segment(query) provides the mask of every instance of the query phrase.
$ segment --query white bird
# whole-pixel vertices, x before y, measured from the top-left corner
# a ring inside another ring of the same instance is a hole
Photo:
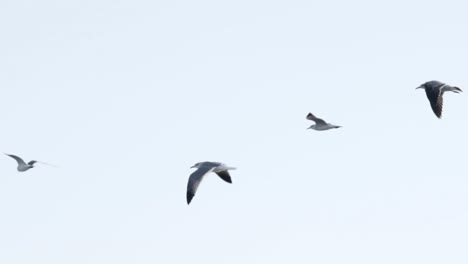
[[[314,121],[316,124],[310,126],[308,129],[313,129],[318,131],[322,131],[336,128],[340,128],[341,126],[334,125],[326,122],[322,119],[318,118],[311,113],[309,113],[306,117],[306,119]]]
[[[187,188],[187,204],[189,204],[193,198],[204,176],[210,172],[216,173],[220,178],[229,183],[233,183],[232,182],[231,178],[227,170],[233,170],[237,169],[233,167],[229,167],[222,163],[218,162],[198,162],[190,168],[197,168],[197,170],[192,173],[189,178]]]
[[[15,159],[18,164],[17,170],[20,172],[23,172],[28,170],[34,167],[34,164],[38,161],[33,160],[27,163],[23,162],[25,161],[19,157],[14,155],[8,154],[5,153],[5,155],[9,156],[14,159]]]
[[[448,85],[439,81],[429,81],[423,84],[415,89],[425,89],[427,97],[431,105],[432,110],[438,118],[441,118],[443,105],[443,96],[444,92],[449,91],[456,93],[463,92],[460,88],[453,86]]]

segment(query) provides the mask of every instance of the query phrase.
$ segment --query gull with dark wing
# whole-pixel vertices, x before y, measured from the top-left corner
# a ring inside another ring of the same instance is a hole
[[[318,131],[322,131],[336,128],[340,128],[342,126],[337,126],[326,122],[322,119],[318,118],[311,113],[309,113],[306,117],[307,119],[315,122],[315,124],[310,126],[308,129],[313,129]]]
[[[233,183],[232,182],[231,178],[227,170],[233,170],[237,169],[233,167],[229,167],[222,163],[218,162],[199,162],[190,168],[198,168],[190,175],[187,187],[187,204],[189,204],[193,198],[204,176],[209,173],[212,172],[216,173],[220,178],[229,183]]]
[[[448,85],[439,81],[433,80],[435,81],[429,81],[423,84],[415,89],[425,89],[427,97],[430,103],[432,109],[435,114],[438,118],[441,118],[443,105],[443,96],[444,92],[450,91],[456,93],[463,92],[460,88],[453,86]]]

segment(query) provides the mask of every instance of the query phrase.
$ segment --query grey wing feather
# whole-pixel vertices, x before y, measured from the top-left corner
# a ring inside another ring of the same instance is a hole
[[[216,172],[216,173],[220,178],[229,183],[233,183],[232,182],[229,172],[226,170],[224,171]]]
[[[311,113],[309,113],[306,118],[309,120],[311,120],[315,122],[317,124],[321,124],[326,125],[327,123],[322,119],[318,118]]]
[[[187,204],[191,204],[190,203],[194,196],[198,188],[198,187],[202,180],[205,175],[214,169],[214,167],[201,167],[194,172],[190,175],[187,187]]]
[[[19,164],[27,165],[26,164],[20,157],[14,155],[8,154],[5,155],[9,156],[17,161],[18,165]]]
[[[38,161],[33,160],[29,162],[28,161],[28,165],[33,165]]]

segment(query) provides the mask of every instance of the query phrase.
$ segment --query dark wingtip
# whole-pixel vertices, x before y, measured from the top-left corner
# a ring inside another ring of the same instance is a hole
[[[192,193],[187,192],[187,197],[186,195],[187,200],[187,204],[189,205],[194,196],[195,195],[190,194]]]
[[[458,87],[454,87],[455,89],[461,92],[463,92],[463,90]]]

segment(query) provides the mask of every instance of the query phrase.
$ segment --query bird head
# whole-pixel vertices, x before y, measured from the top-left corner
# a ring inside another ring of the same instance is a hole
[[[440,87],[444,85],[445,84],[441,82],[436,80],[431,80],[433,81],[429,81],[422,84],[418,87],[415,89],[424,89],[429,88],[427,89],[432,89]]]
[[[429,86],[427,85],[431,82],[426,82],[422,84],[415,89],[427,89],[425,88]]]

